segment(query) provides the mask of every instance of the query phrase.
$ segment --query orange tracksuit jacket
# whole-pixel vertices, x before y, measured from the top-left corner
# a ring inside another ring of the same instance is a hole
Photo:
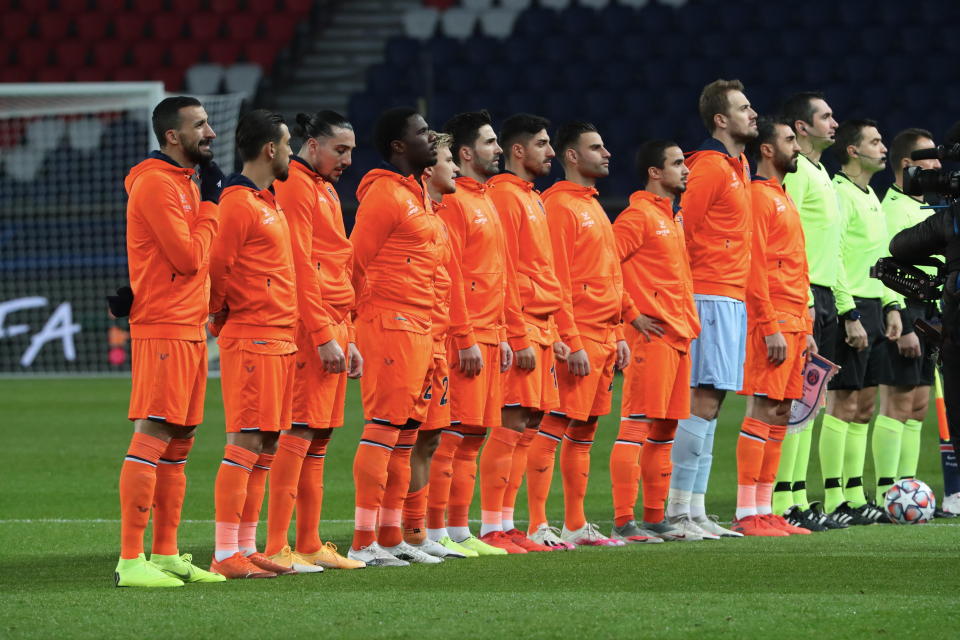
[[[354,306],[355,298],[350,276],[353,258],[353,247],[346,236],[339,199],[332,185],[315,172],[306,160],[293,156],[287,181],[274,181],[277,202],[283,211],[290,230],[297,285],[299,319],[310,334],[314,346],[319,346],[333,339],[332,327],[345,320]]]
[[[554,259],[545,207],[539,194],[532,183],[522,179],[512,173],[505,172],[492,177],[488,182],[490,196],[500,216],[505,235],[507,252],[516,268],[517,285],[525,320],[537,329],[534,340],[544,345],[550,345],[554,341],[551,330],[552,318],[560,310],[563,299],[563,292],[554,270]]]
[[[218,228],[218,205],[201,201],[199,191],[192,179],[195,170],[181,167],[165,154],[153,151],[148,158],[133,167],[125,180],[125,187],[129,197],[127,208],[127,251],[131,285],[135,297],[130,315],[130,337],[137,339],[159,338],[195,341],[204,341],[210,291],[210,281],[208,275],[210,250]]]
[[[459,264],[463,282],[463,288],[469,320],[465,326],[454,322],[450,330],[458,349],[464,349],[475,343],[496,344],[508,340],[512,349],[519,350],[529,346],[516,283],[516,272],[507,252],[503,227],[498,213],[490,198],[488,186],[468,177],[456,178],[457,192],[443,196],[445,206],[439,212],[448,229],[455,258]]]
[[[684,223],[695,293],[724,296],[742,301],[746,300],[746,287],[750,271],[751,228],[750,181],[749,163],[743,154],[738,158],[731,157],[721,142],[711,138],[699,150],[687,154],[686,163],[690,170],[687,187],[681,201],[684,214]]]
[[[582,349],[581,335],[601,342],[606,340],[611,329],[615,330],[617,340],[623,339],[621,321],[631,322],[638,316],[638,312],[624,286],[622,273],[611,224],[597,198],[598,191],[563,179],[543,193],[543,201],[547,212],[554,255],[556,274],[563,290],[563,304],[556,317],[561,339],[574,351]]]
[[[449,234],[445,223],[440,215],[440,211],[446,208],[445,204],[431,200],[432,210],[432,218],[437,230],[437,247],[439,260],[435,282],[436,301],[432,317],[432,337],[438,344],[438,353],[446,354],[445,339],[452,323],[463,326],[468,320],[459,266],[455,259]]]
[[[428,212],[430,205],[421,183],[412,176],[405,176],[393,169],[379,168],[370,171],[363,177],[357,191],[359,203],[355,225],[349,237],[354,249],[353,289],[358,293],[358,315],[377,308],[399,311],[413,316],[428,327],[436,303],[435,282],[440,253],[437,246],[438,228]]]
[[[761,327],[764,337],[779,332],[812,332],[812,322],[808,313],[809,273],[805,247],[805,238],[799,213],[792,199],[777,180],[757,177],[751,183],[753,211],[752,258],[750,284],[747,290],[747,302],[748,318],[751,325]]]
[[[210,311],[215,313],[225,308],[229,310],[227,319],[219,334],[221,338],[248,338],[294,342],[296,322],[298,318],[295,270],[289,229],[283,212],[276,202],[274,194],[268,189],[261,191],[242,174],[234,174],[227,179],[220,199],[221,229],[215,241],[210,263],[211,290]]]
[[[614,221],[613,230],[626,288],[640,313],[659,320],[665,329],[663,340],[679,351],[686,352],[691,341],[699,334],[700,326],[693,296],[693,281],[686,248],[681,209],[674,212],[671,201],[642,190],[632,194],[628,206]]]

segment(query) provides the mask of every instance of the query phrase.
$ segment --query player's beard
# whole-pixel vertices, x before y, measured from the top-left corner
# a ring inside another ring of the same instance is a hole
[[[195,165],[206,166],[213,162],[214,155],[210,145],[210,140],[201,138],[192,146],[184,146],[184,151],[191,163]],[[208,142],[205,146],[200,147],[202,142]]]
[[[287,180],[289,176],[289,163],[283,164],[281,162],[275,161],[273,172],[276,180],[283,182]]]
[[[774,163],[777,169],[785,174],[796,172],[799,155],[790,155],[778,153]]]

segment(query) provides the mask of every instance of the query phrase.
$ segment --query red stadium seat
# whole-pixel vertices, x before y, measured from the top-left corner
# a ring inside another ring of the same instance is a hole
[[[58,66],[56,67],[47,67],[40,69],[36,76],[36,81],[41,82],[53,82],[60,83],[69,81],[71,75],[71,71]]]
[[[77,35],[80,39],[90,41],[100,40],[106,36],[109,24],[102,14],[94,13],[84,13],[76,16],[74,23]]]
[[[33,70],[30,68],[18,66],[8,66],[6,67],[0,68],[0,82],[9,83],[25,83],[33,80]]]
[[[286,12],[301,15],[308,13],[314,4],[314,0],[282,0],[284,8]]]
[[[58,66],[70,71],[83,67],[87,65],[90,54],[91,44],[87,42],[79,40],[65,40],[56,46],[56,56]]]
[[[148,40],[134,44],[132,52],[134,64],[141,68],[150,69],[163,66],[165,61],[167,47],[166,43],[162,43]]]
[[[89,10],[89,5],[88,0],[58,0],[57,5],[59,13],[77,14],[81,14]]]
[[[12,13],[6,13],[3,17],[1,34],[4,40],[13,41],[18,41],[27,38],[30,34],[31,28],[34,22],[33,16],[24,12],[16,12]]]
[[[116,39],[126,42],[136,42],[143,38],[147,20],[147,16],[137,13],[120,13],[113,16],[113,34]]]
[[[95,65],[108,71],[124,66],[127,62],[128,45],[124,42],[113,40],[105,40],[107,41],[97,42],[93,47],[94,59]]]
[[[38,31],[41,38],[48,40],[59,40],[65,38],[68,33],[70,25],[70,16],[60,12],[55,13],[45,12],[39,16],[38,23]]]
[[[28,66],[34,69],[45,66],[49,63],[50,55],[50,50],[47,42],[36,40],[26,40],[20,42],[17,46],[16,55],[18,64],[24,66]]]
[[[237,0],[210,0],[210,10],[220,13],[232,13],[238,9],[238,4]]]
[[[204,47],[201,43],[190,40],[182,40],[169,44],[169,56],[172,67],[181,69],[185,69],[201,61],[203,55]]]
[[[183,16],[176,14],[158,14],[153,17],[151,23],[153,35],[155,39],[165,41],[177,40],[183,36],[184,20]]]
[[[278,14],[270,14],[266,19],[266,37],[278,47],[285,46],[293,36],[297,22],[297,18],[289,14]]]
[[[150,72],[136,67],[121,67],[112,74],[114,81],[126,82],[150,80]]]
[[[256,17],[246,14],[231,15],[227,19],[227,30],[230,37],[234,40],[249,40],[255,38],[259,25],[259,21]]]
[[[126,0],[95,0],[94,4],[99,13],[104,14],[113,14],[123,12],[126,8],[127,4]],[[145,9],[141,9],[143,12]]]
[[[12,43],[4,41],[0,41],[0,67],[4,67],[13,63],[14,47]]]
[[[189,17],[189,28],[191,37],[203,41],[214,40],[219,37],[223,20],[222,16],[211,12],[205,12],[203,13],[197,13]]]
[[[260,65],[265,72],[272,68],[277,56],[278,51],[276,47],[269,43],[265,43],[261,41],[251,42],[244,45],[243,53],[246,61]]]
[[[104,82],[109,80],[109,75],[108,70],[100,67],[86,67],[75,70],[73,74],[73,80],[79,82]]]
[[[157,13],[165,10],[164,0],[136,0],[134,4],[136,10],[145,13]]]
[[[241,48],[241,44],[237,42],[225,40],[212,43],[207,50],[207,56],[211,62],[226,66],[234,63],[239,59]]]
[[[151,76],[151,80],[158,80],[163,82],[166,91],[178,91],[182,89],[184,80],[184,74],[182,70],[165,67],[154,70]]]

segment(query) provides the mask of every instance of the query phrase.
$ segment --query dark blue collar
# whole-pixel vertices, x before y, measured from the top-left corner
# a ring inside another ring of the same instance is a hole
[[[178,163],[169,156],[161,151],[156,150],[152,151],[148,154],[148,159],[155,159],[163,161],[168,163],[178,168],[184,168]]]
[[[736,157],[730,155],[727,149],[723,143],[714,137],[710,137],[703,141],[697,151],[711,150],[720,152],[730,157]]]
[[[227,176],[224,182],[224,188],[235,186],[244,186],[259,192],[260,190],[252,181],[241,173],[239,172]]]
[[[317,173],[310,163],[301,157],[295,154],[291,156],[291,161],[297,162],[301,164],[312,172]]]

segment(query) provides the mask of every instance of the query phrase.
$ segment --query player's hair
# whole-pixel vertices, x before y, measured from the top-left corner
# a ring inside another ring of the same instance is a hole
[[[543,130],[549,129],[550,121],[543,117],[526,113],[519,113],[506,118],[502,123],[499,135],[500,145],[505,149],[516,143],[525,144],[535,135]]]
[[[470,147],[475,144],[479,136],[479,129],[486,125],[492,125],[492,118],[486,109],[478,111],[457,113],[444,124],[443,131],[452,136],[451,149],[454,161],[459,165],[459,152],[462,147]]]
[[[257,109],[244,114],[238,123],[235,136],[236,147],[242,161],[247,162],[254,160],[259,156],[263,146],[269,142],[279,142],[282,136],[282,125],[286,123],[280,114],[264,109]]]
[[[451,135],[447,133],[431,131],[430,134],[435,136],[435,145],[437,149],[450,148],[452,144],[453,139]]]
[[[313,138],[328,138],[334,135],[333,128],[348,129],[352,130],[353,126],[343,115],[331,110],[322,110],[312,115],[301,113],[296,114],[296,124],[293,132],[296,137],[306,140]]]
[[[408,122],[411,117],[420,113],[414,108],[401,106],[392,108],[385,111],[380,115],[375,123],[373,136],[375,148],[384,160],[389,161],[392,155],[391,146],[393,141],[402,140],[407,132]]]
[[[679,145],[673,141],[662,139],[653,139],[647,141],[641,145],[636,155],[636,165],[639,179],[645,186],[649,180],[649,168],[653,167],[663,169],[666,158],[666,150],[673,147],[678,147]]]
[[[933,136],[930,131],[920,128],[908,128],[896,134],[892,141],[889,154],[890,158],[890,165],[895,176],[899,176],[902,170],[900,165],[903,159],[908,158],[911,152],[915,150],[919,141],[923,139],[928,139],[933,141]]]
[[[835,142],[833,149],[838,161],[841,165],[845,165],[852,159],[847,151],[847,147],[851,145],[855,146],[860,144],[863,138],[863,129],[870,127],[877,127],[878,123],[874,120],[870,119],[851,119],[843,122],[839,125],[835,135]]]
[[[755,170],[762,158],[760,148],[762,144],[768,144],[773,142],[776,138],[778,125],[787,126],[793,132],[793,120],[781,115],[781,116],[760,116],[757,123],[758,131],[757,137],[748,141],[745,150],[748,159],[751,167]]]
[[[573,147],[578,143],[580,138],[584,133],[593,132],[598,132],[596,126],[591,123],[583,121],[572,121],[560,125],[556,133],[554,146],[557,157],[564,163],[564,155],[566,150]]]
[[[172,96],[164,99],[155,106],[152,115],[152,127],[161,149],[166,146],[165,133],[171,129],[178,129],[181,123],[180,109],[193,106],[203,106],[199,100],[190,96]]]
[[[798,120],[812,125],[815,111],[813,105],[814,100],[824,100],[824,94],[816,91],[802,91],[794,94],[787,98],[782,105],[780,111],[783,117],[789,121],[792,128]]]
[[[732,80],[718,79],[706,85],[700,95],[698,105],[700,117],[708,132],[712,133],[715,129],[714,116],[718,114],[727,115],[730,107],[729,92],[734,91],[744,91],[744,86],[740,80],[736,79]]]

